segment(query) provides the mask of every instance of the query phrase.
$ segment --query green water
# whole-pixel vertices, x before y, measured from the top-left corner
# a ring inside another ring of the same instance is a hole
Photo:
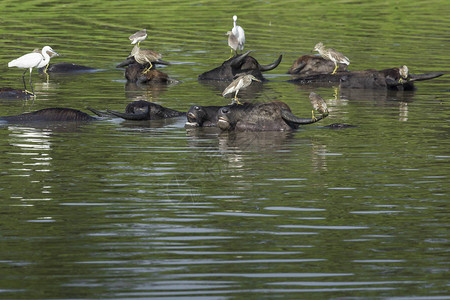
[[[270,80],[252,101],[280,100],[288,103],[297,116],[310,117],[309,93],[314,90],[326,99],[331,115],[325,120],[290,133],[221,133],[213,129],[185,131],[183,118],[161,122],[125,122],[115,118],[77,126],[2,125],[0,134],[0,298],[11,299],[161,298],[171,299],[450,299],[448,275],[449,271],[449,75],[416,84],[416,92],[395,92],[364,90],[341,90],[337,87],[300,86],[285,82],[287,69],[300,55],[309,54],[318,41],[337,49],[351,59],[350,70],[379,69],[407,65],[411,73],[449,72],[449,1],[377,1],[366,3],[355,1],[125,1],[1,1],[0,32],[1,87],[22,88],[21,70],[7,67],[7,61],[48,44],[62,55],[51,62],[73,62],[102,70],[94,73],[46,77],[32,73],[37,96],[34,101],[0,100],[0,116],[12,115],[49,107],[69,107],[86,111],[86,106],[122,111],[129,102],[142,98],[177,110],[187,110],[192,104],[211,105],[229,104],[217,88],[197,81],[197,75],[222,63],[230,54],[225,34],[232,27],[233,13],[246,32],[246,49],[264,65],[284,54],[280,66],[264,75]],[[146,27],[150,36],[140,46],[160,51],[171,65],[160,69],[182,82],[178,85],[138,87],[126,85],[122,70],[114,68],[131,52],[128,35]],[[360,126],[343,130],[330,130],[322,126],[337,122]]]

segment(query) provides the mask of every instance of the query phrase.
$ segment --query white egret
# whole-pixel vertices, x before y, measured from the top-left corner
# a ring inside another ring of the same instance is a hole
[[[49,59],[48,61],[42,60],[40,64],[36,67],[38,69],[43,68],[45,65],[45,68],[43,72],[44,73],[48,76],[47,70],[50,62],[50,59],[54,57],[52,56],[57,56],[61,55],[53,51],[47,51],[48,56],[49,54]],[[35,49],[34,48],[33,53],[41,53],[41,50],[39,49]]]
[[[338,63],[340,63],[348,65],[350,64],[350,60],[345,56],[341,53],[331,48],[325,49],[325,46],[320,42],[315,45],[315,46],[314,50],[319,52],[319,53],[323,58],[331,61],[335,63],[335,68],[331,75],[335,74],[338,68]]]
[[[235,37],[236,37],[238,44],[237,49],[239,50],[243,50],[245,45],[245,34],[244,30],[241,26],[237,25],[236,26],[237,17],[235,14],[233,17],[233,21],[234,27],[233,25],[232,32]]]
[[[53,50],[50,46],[46,46],[42,48],[41,53],[36,53],[34,52],[26,54],[18,58],[13,60],[8,63],[8,67],[15,67],[29,69],[30,73],[30,85],[32,90],[31,94],[34,95],[34,90],[32,84],[32,80],[31,76],[32,74],[32,69],[37,67],[40,65],[45,66],[50,60],[49,52],[59,55],[58,53]],[[25,91],[26,92],[31,93],[26,90],[26,86],[24,76],[25,78],[26,69],[22,75]]]
[[[140,42],[145,40],[147,38],[147,34],[146,29],[145,29],[138,31],[132,35],[128,37],[131,42],[131,44],[135,44],[137,43],[139,47]]]
[[[235,92],[234,100],[239,104],[240,103],[237,97],[237,95],[240,89],[243,89],[249,86],[252,82],[252,81],[256,81],[261,82],[261,80],[257,79],[257,78],[250,74],[246,74],[248,75],[242,75],[240,76],[236,79],[227,87],[225,89],[222,94],[222,96]]]

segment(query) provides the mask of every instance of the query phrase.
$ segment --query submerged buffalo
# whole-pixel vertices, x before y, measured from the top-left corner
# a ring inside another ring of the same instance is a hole
[[[98,116],[92,116],[79,110],[68,108],[62,108],[58,107],[54,108],[48,108],[28,113],[24,113],[19,115],[0,117],[0,123],[20,123],[43,122],[81,122],[99,120],[99,117],[108,117],[115,116],[129,120],[155,120],[185,116],[186,113],[173,110],[151,102],[141,100],[139,101],[135,101],[127,105],[124,113],[108,110],[107,113],[96,110],[88,107],[88,109]]]
[[[128,104],[125,110],[125,113],[115,111],[107,110],[107,112],[115,116],[128,120],[157,120],[178,117],[187,115],[186,113],[164,107],[158,104],[142,100],[138,100]]]
[[[0,117],[0,123],[21,123],[44,122],[84,122],[97,120],[98,118],[90,116],[90,115],[79,110],[68,108],[47,108],[32,112],[20,114],[21,115],[8,116]]]
[[[267,65],[260,65],[256,59],[249,55],[250,51],[243,54],[235,56],[223,62],[222,65],[212,70],[203,73],[198,76],[198,80],[211,80],[232,81],[235,77],[239,75],[250,74],[254,76],[259,80],[265,80],[262,73],[263,72],[275,69],[280,63],[282,59],[282,54],[274,63]]]
[[[117,65],[117,68],[125,67],[125,77],[128,82],[140,84],[153,83],[169,84],[174,83],[178,83],[179,81],[171,78],[165,73],[156,69],[155,64],[152,64],[151,70],[146,71],[147,69],[146,65],[138,64],[134,58],[135,57],[130,57],[121,63]],[[157,64],[169,64],[163,61],[159,62],[158,60]]]
[[[46,73],[44,72],[51,73],[87,73],[99,71],[98,69],[93,68],[81,65],[74,64],[72,63],[67,63],[63,62],[61,63],[53,63],[48,65],[48,69],[46,66],[39,69],[40,74],[41,73]]]
[[[436,78],[443,75],[443,73],[434,73],[414,75],[409,73],[408,69],[405,65],[399,68],[391,68],[379,71],[375,70],[353,71],[346,71],[344,67],[340,66],[337,73],[332,75],[328,63],[308,55],[300,58],[301,63],[297,66],[294,64],[289,71],[294,77],[290,82],[301,84],[306,84],[323,83],[340,84],[341,88],[381,89],[400,90],[414,90],[414,82]]]
[[[307,76],[305,75],[327,74],[331,74],[335,68],[335,64],[331,60],[327,60],[320,56],[312,55],[303,55],[295,61],[288,71],[288,74]],[[347,71],[347,65],[340,63],[337,70],[339,72]]]
[[[309,118],[301,118],[294,116],[288,105],[283,102],[277,101],[266,103],[245,103],[242,105],[234,104],[227,107],[223,107],[219,110],[217,126],[223,130],[250,131],[287,131],[297,129],[300,125],[316,123],[328,115],[328,110],[317,117]]]
[[[5,87],[7,88],[0,88],[0,99],[19,100],[23,100],[30,99],[32,95],[32,94],[20,89],[16,89]]]

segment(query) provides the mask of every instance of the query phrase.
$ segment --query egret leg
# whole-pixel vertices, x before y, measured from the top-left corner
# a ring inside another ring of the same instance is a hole
[[[150,64],[148,68],[145,69],[142,73],[142,74],[146,74],[147,73],[151,70],[152,66],[153,66],[151,62],[148,63]]]
[[[49,74],[47,72],[49,65],[49,63],[48,63],[45,68],[43,72],[46,76],[47,80],[47,84],[49,80]]]
[[[242,103],[240,102],[238,98],[233,98],[232,104],[233,103],[235,103],[239,105],[242,105]]]
[[[238,55],[237,53],[237,50],[234,50],[230,48],[230,52],[231,52],[229,59],[232,59],[230,58],[234,57]]]
[[[26,92],[27,91],[26,87],[25,78],[25,73],[28,71],[26,70],[25,70],[22,76],[24,87],[24,91]]]
[[[32,83],[32,68],[30,68],[30,84],[32,91],[32,93],[30,94],[35,95],[34,90]]]
[[[331,75],[334,75],[336,72],[338,68],[338,65],[335,61],[335,68],[333,72],[332,71]]]
[[[48,63],[45,68],[44,71],[44,73],[49,74],[47,72],[49,65],[49,63]]]
[[[314,110],[312,110],[312,119],[313,121],[317,121],[317,119],[314,114]]]
[[[242,104],[237,97],[237,95],[239,91],[240,90],[237,90],[234,97],[234,100],[237,104],[241,105]]]

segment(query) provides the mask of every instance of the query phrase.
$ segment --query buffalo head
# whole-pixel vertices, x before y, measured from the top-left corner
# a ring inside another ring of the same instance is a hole
[[[5,88],[0,88],[0,99],[29,99],[31,98],[31,94],[28,93],[23,90],[9,88],[7,87]]]
[[[217,119],[218,111],[222,106],[202,106],[194,105],[188,110],[187,115],[187,120],[186,127],[213,127],[217,125]]]
[[[252,131],[286,131],[298,128],[301,124],[309,124],[314,123],[322,119],[329,114],[325,113],[316,118],[300,118],[293,115],[288,105],[279,101],[273,101],[275,102],[261,103],[244,103],[243,105],[235,104],[227,107],[223,107],[219,110],[217,126],[223,130]]]
[[[160,64],[167,65],[171,63],[160,60],[157,61],[147,73],[143,73],[146,68],[146,66],[137,63],[133,56],[131,56],[116,66],[117,68],[121,67],[125,67],[125,77],[128,82],[140,84],[153,83],[160,83],[164,84],[177,83],[178,81],[169,77],[167,74],[156,69],[155,64]]]
[[[168,84],[177,82],[176,80],[172,79],[165,73],[158,70],[153,66],[152,69],[145,73],[143,73],[145,67],[137,63],[130,64],[125,70],[125,77],[128,82],[140,84],[151,83],[159,83]]]
[[[282,58],[282,54],[274,63],[267,65],[260,65],[256,59],[249,55],[250,51],[243,54],[235,56],[227,60],[220,66],[214,69],[201,74],[198,77],[199,80],[211,80],[232,81],[236,77],[240,75],[251,74],[260,80],[265,80],[261,72],[272,70],[277,67],[280,63]]]

